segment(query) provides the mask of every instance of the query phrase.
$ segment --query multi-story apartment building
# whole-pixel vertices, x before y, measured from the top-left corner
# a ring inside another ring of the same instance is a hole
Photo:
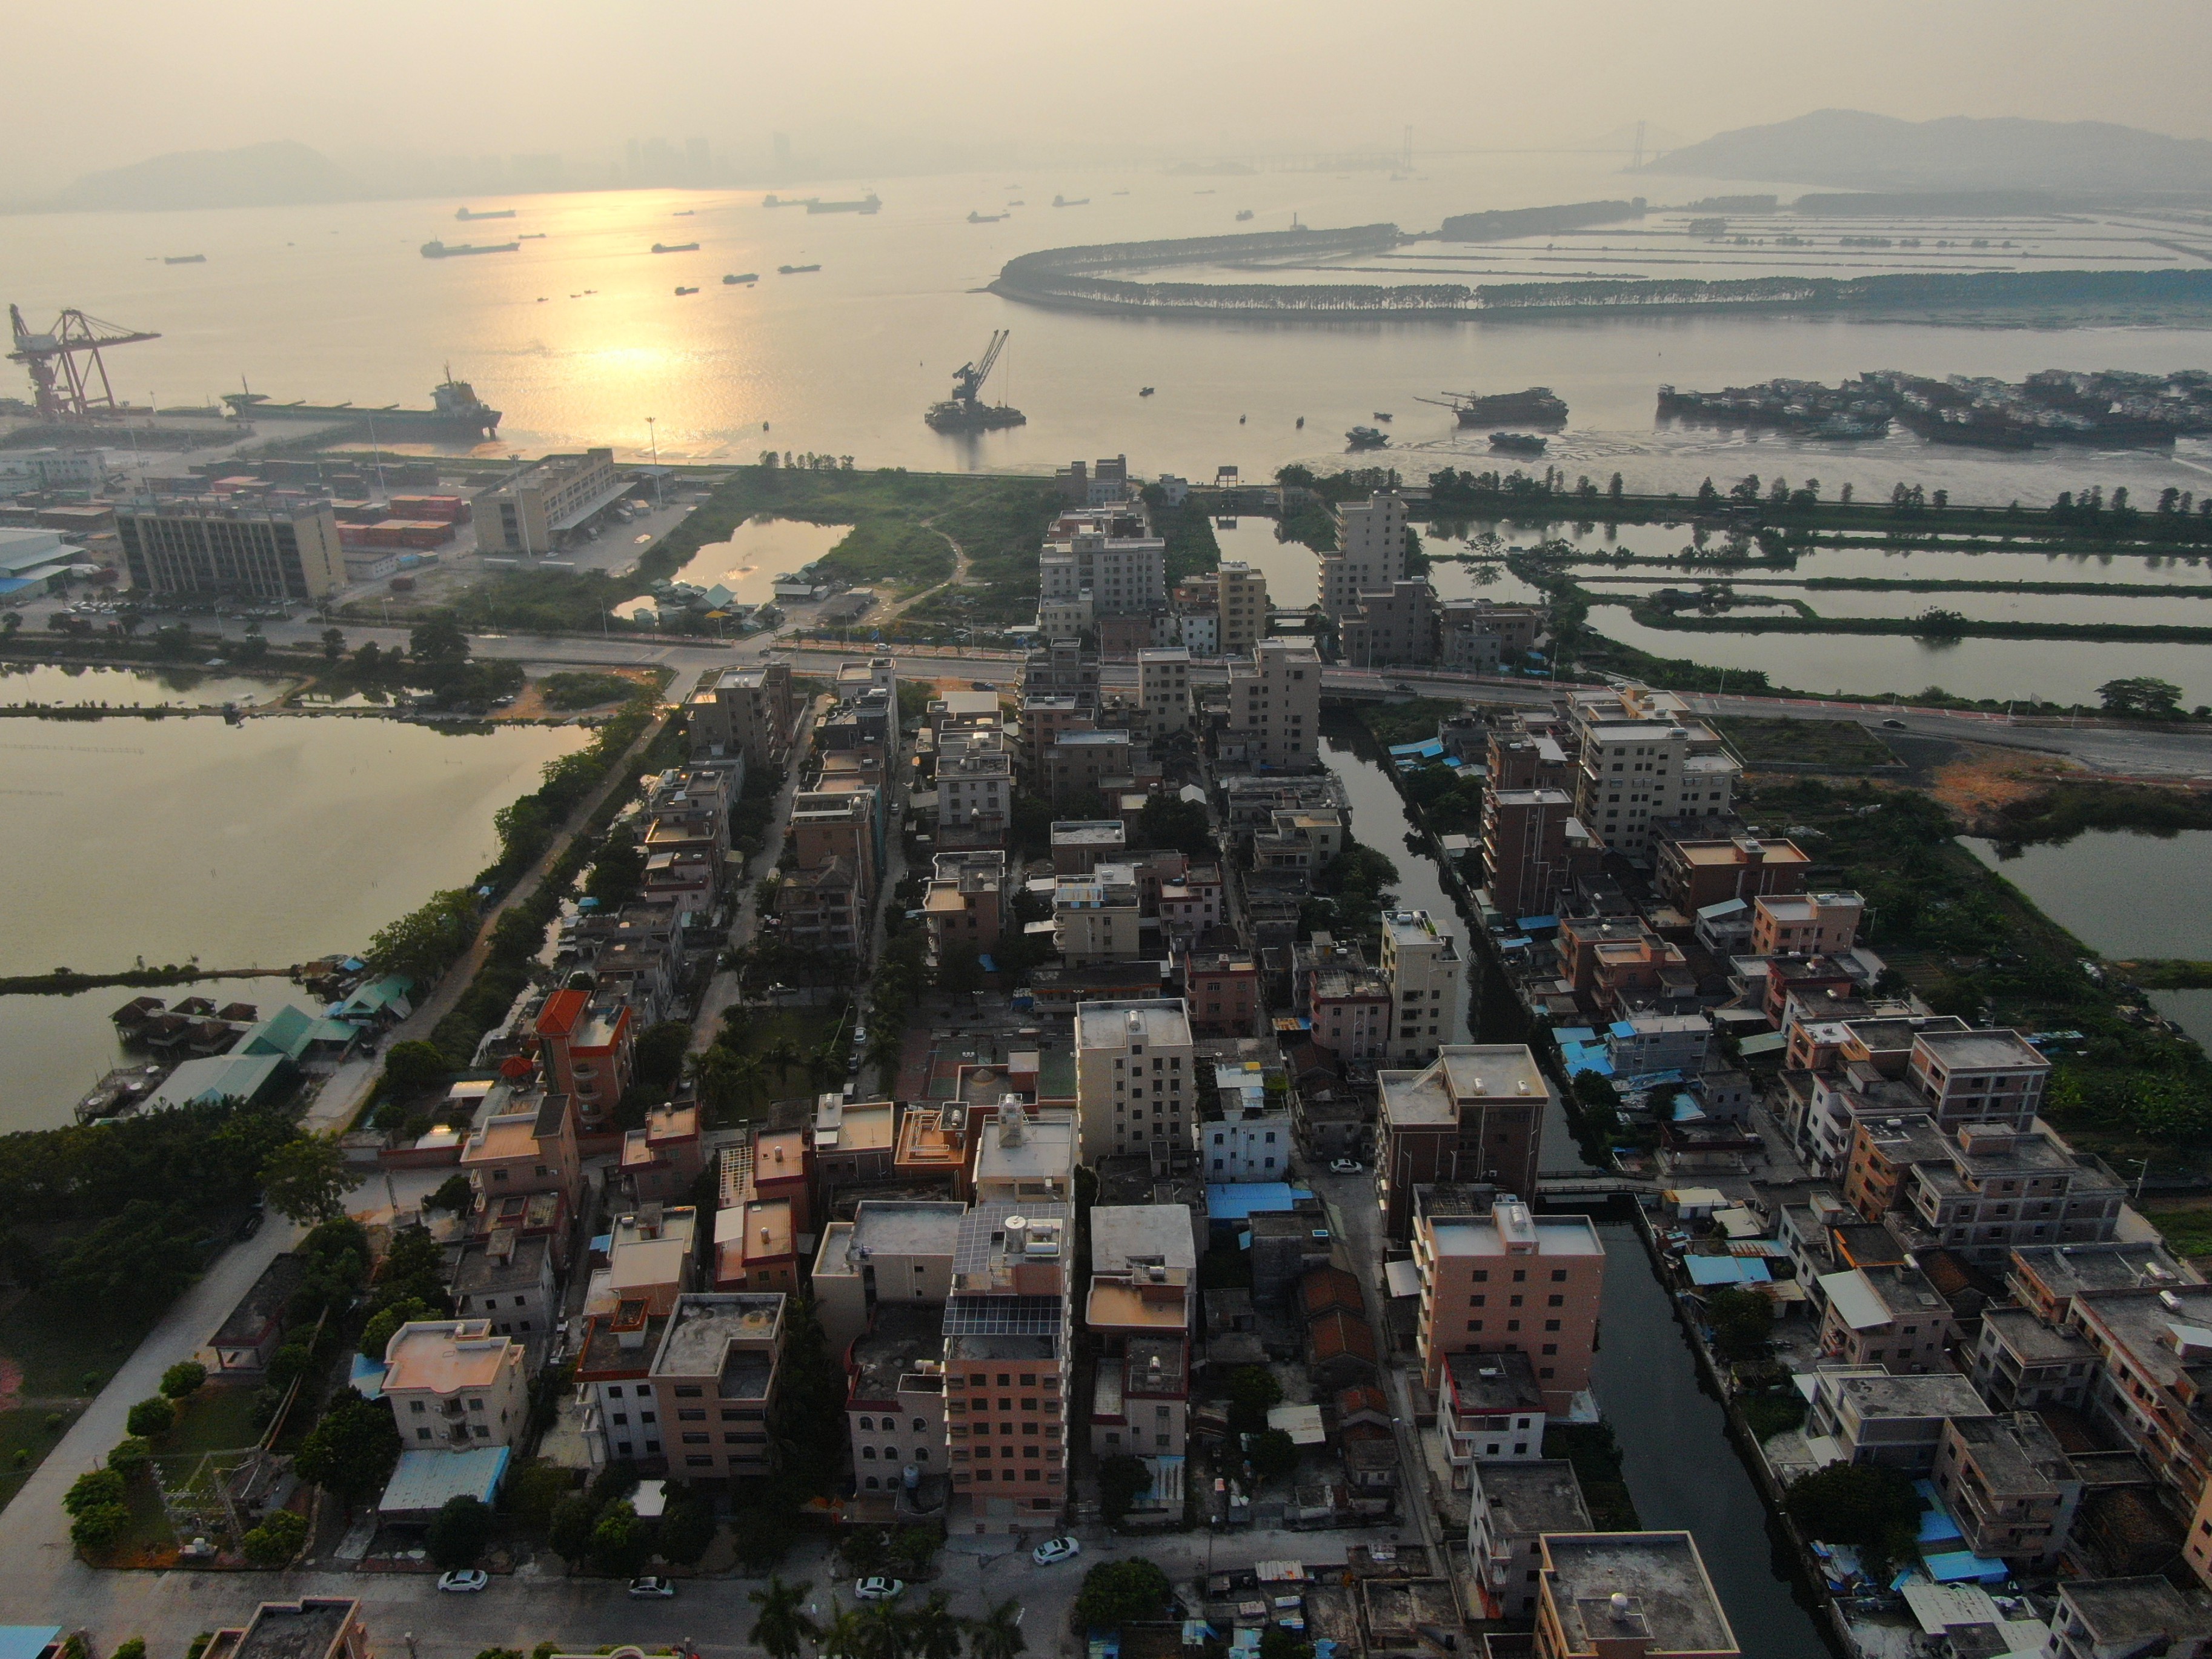
[[[1123,864],[1101,864],[1089,875],[1056,878],[1054,890],[1053,940],[1064,962],[1073,967],[1099,962],[1133,959],[1138,955],[1141,918],[1138,885],[1133,867]]]
[[[1825,1357],[1849,1366],[1880,1366],[1899,1376],[1952,1370],[1947,1352],[1958,1335],[1958,1325],[1948,1304],[1919,1268],[1900,1262],[1865,1267],[1821,1275],[1817,1283],[1826,1308],[1820,1338]]]
[[[1249,659],[1229,659],[1229,715],[1224,741],[1252,763],[1288,770],[1309,770],[1319,765],[1322,665],[1313,647],[1271,639],[1258,641]]]
[[[546,1235],[524,1236],[505,1228],[495,1229],[486,1240],[464,1243],[452,1273],[451,1288],[454,1312],[463,1319],[484,1319],[495,1336],[551,1337],[556,1316],[554,1240]]]
[[[1426,579],[1401,579],[1379,590],[1360,592],[1339,622],[1339,660],[1352,667],[1427,666],[1438,661],[1440,609],[1435,592]]]
[[[769,1428],[776,1398],[785,1331],[786,1297],[780,1293],[689,1293],[678,1297],[666,1321],[651,1368],[648,1389],[657,1411],[666,1468],[687,1480],[725,1480],[768,1474],[774,1464]]]
[[[404,1447],[424,1449],[464,1449],[480,1445],[510,1446],[522,1435],[529,1406],[525,1344],[493,1331],[490,1319],[410,1322],[395,1332],[386,1343],[380,1396],[391,1402]]]
[[[1285,1181],[1291,1169],[1293,1132],[1287,1073],[1259,1060],[1216,1062],[1212,1073],[1217,1104],[1198,1125],[1200,1166],[1208,1184]]]
[[[971,1182],[975,1203],[1000,1202],[1031,1209],[1048,1202],[1073,1203],[1076,1170],[1089,1158],[1084,1152],[1084,1133],[1078,1113],[1057,1107],[1025,1111],[1018,1096],[1002,1102],[984,1121],[983,1109],[970,1107],[969,1135],[974,1143]]]
[[[751,769],[785,764],[795,723],[796,708],[789,664],[778,661],[714,671],[684,702],[692,762],[699,765],[738,757]]]
[[[472,508],[480,551],[542,556],[557,550],[569,534],[628,492],[629,480],[616,471],[611,448],[593,448],[579,454],[550,455],[508,480],[477,495]]]
[[[156,598],[177,596],[224,597],[278,604],[319,599],[346,586],[347,577],[337,520],[328,501],[293,506],[234,503],[216,498],[138,498],[116,508],[116,532],[133,591]]]
[[[2078,1410],[2085,1404],[2097,1363],[2094,1352],[2075,1328],[2046,1324],[2025,1307],[1995,1307],[1984,1310],[1971,1372],[1978,1393],[2000,1411],[2035,1411],[2049,1407]]]
[[[2039,1111],[2051,1063],[2015,1030],[2001,1030],[1923,1031],[1916,1036],[1907,1067],[1909,1081],[1921,1092],[1939,1127],[1947,1129],[1968,1122],[2002,1124],[2025,1131]]]
[[[1688,917],[1711,905],[1735,899],[1747,904],[1761,897],[1800,894],[1804,891],[1810,857],[1787,839],[1744,836],[1719,840],[1662,840],[1657,847],[1656,883],[1671,907]]]
[[[2160,1655],[2164,1659],[2203,1659],[2212,1651],[2212,1616],[2161,1577],[2150,1576],[2092,1580],[2061,1579],[2057,1585],[2057,1604],[2042,1652],[2050,1659],[2136,1659],[2136,1656]]]
[[[1048,1524],[1071,1496],[1068,1474],[1073,1362],[1073,1210],[1066,1203],[980,1202],[963,1220],[944,1319],[948,1456],[959,1522],[981,1534]]]
[[[1212,1036],[1246,1036],[1255,1034],[1264,1006],[1259,960],[1253,951],[1185,952],[1182,961],[1184,988],[1194,1033]]]
[[[1653,850],[1652,827],[1662,819],[1729,811],[1741,768],[1715,731],[1689,714],[1680,700],[1668,693],[1627,691],[1613,697],[1594,696],[1577,703],[1580,763],[1576,785],[1576,815],[1608,848],[1640,861]]]
[[[602,1119],[611,1114],[628,1087],[633,1073],[635,1035],[631,1012],[626,1002],[608,1003],[583,990],[561,989],[550,994],[533,1025],[541,1058],[554,1090],[572,1098],[585,1121]]]
[[[1179,1459],[1184,1456],[1188,1436],[1191,1339],[1196,1309],[1197,1249],[1188,1208],[1178,1205],[1099,1206],[1091,1211],[1092,1273],[1085,1318],[1099,1346],[1088,1435],[1094,1455]]]
[[[939,845],[946,848],[1003,846],[1010,829],[1012,788],[1012,760],[1001,732],[947,732],[939,738],[934,779],[938,799]]]
[[[901,1490],[909,1469],[917,1476],[945,1472],[947,1451],[942,1306],[915,1304],[886,1304],[877,1310],[872,1327],[840,1350],[848,1375],[847,1418],[856,1486],[863,1492]]]
[[[1571,797],[1557,787],[1493,788],[1485,791],[1481,822],[1481,844],[1488,890],[1504,915],[1515,918],[1552,914],[1577,880],[1596,873],[1601,866],[1605,848],[1576,816]]]
[[[1139,697],[1150,736],[1157,738],[1188,730],[1191,724],[1192,702],[1190,683],[1191,651],[1182,646],[1142,650],[1138,654]]]
[[[1313,1042],[1340,1060],[1386,1060],[1389,1049],[1396,1001],[1389,978],[1366,963],[1363,954],[1355,947],[1332,949],[1328,959],[1317,962],[1305,981],[1307,994],[1304,1006]],[[1317,939],[1316,951],[1331,948]]]
[[[1069,730],[1060,732],[1042,756],[1040,781],[1047,798],[1057,811],[1095,795],[1106,796],[1134,785],[1136,750],[1130,732],[1125,730]]]
[[[842,1352],[887,1308],[915,1306],[939,1309],[951,1293],[951,1272],[960,1228],[968,1208],[964,1202],[865,1198],[856,1206],[853,1220],[833,1222],[824,1230],[811,1282],[827,1348],[832,1353]]]
[[[1195,1056],[1188,1006],[1182,998],[1087,1003],[1079,1006],[1074,1024],[1078,1109],[1084,1163],[1118,1154],[1144,1152],[1160,1158],[1190,1152],[1195,1115]]]
[[[1425,1386],[1434,1390],[1442,1382],[1449,1354],[1517,1352],[1530,1359],[1547,1411],[1556,1419],[1570,1416],[1577,1395],[1586,1393],[1597,1342],[1605,1260],[1602,1243],[1588,1217],[1538,1217],[1519,1199],[1498,1198],[1486,1215],[1419,1216],[1413,1231],[1413,1261],[1421,1277],[1419,1342]]]
[[[1146,613],[1164,608],[1167,599],[1164,540],[1152,534],[1140,504],[1132,502],[1064,512],[1048,529],[1040,562],[1040,596],[1042,600],[1067,600],[1088,594],[1097,617]]]
[[[1521,1044],[1447,1045],[1424,1071],[1386,1070],[1377,1073],[1380,1095],[1376,1186],[1389,1237],[1403,1241],[1411,1236],[1414,1189],[1419,1185],[1442,1182],[1492,1182],[1499,1190],[1517,1194],[1535,1193],[1544,1111],[1550,1098],[1548,1084],[1530,1048]]]
[[[1525,1461],[1475,1461],[1470,1468],[1468,1550],[1484,1601],[1481,1614],[1492,1619],[1533,1618],[1540,1594],[1543,1535],[1590,1532],[1593,1524],[1571,1462],[1536,1458]]]
[[[2033,1412],[1947,1421],[1935,1461],[1933,1479],[1972,1553],[1984,1559],[2050,1560],[2064,1547],[2082,1495],[2083,1483],[2049,1427]]]
[[[933,860],[933,874],[921,905],[933,962],[942,962],[948,946],[968,944],[986,953],[995,948],[1006,926],[1006,860],[1002,849],[939,853]]]
[[[1540,605],[1500,605],[1481,597],[1443,599],[1440,607],[1437,663],[1451,672],[1480,674],[1497,672],[1504,654],[1522,654],[1533,647],[1547,622],[1547,611]]]
[[[1217,596],[1217,653],[1198,653],[1202,655],[1249,653],[1268,632],[1270,612],[1265,574],[1241,561],[1224,561],[1213,574]]]
[[[478,1108],[480,1116],[462,1147],[459,1166],[482,1202],[514,1194],[560,1193],[566,1203],[574,1204],[581,1190],[581,1165],[573,1103],[568,1096],[557,1092],[518,1097],[507,1093],[502,1085],[493,1085]]]
[[[2154,1279],[2140,1289],[2089,1291],[2074,1296],[2066,1317],[2102,1361],[2089,1395],[2088,1416],[2136,1453],[2185,1505],[2194,1507],[2205,1490],[2208,1468],[2212,1468],[2212,1428],[2196,1407],[2204,1369],[2212,1359],[2212,1286],[2180,1283],[2153,1289]]]
[[[1946,1424],[1990,1416],[1990,1409],[1965,1377],[1949,1372],[1912,1376],[1886,1374],[1879,1365],[1828,1366],[1809,1373],[1813,1388],[1804,1430],[1809,1442],[1822,1443],[1822,1455],[1849,1463],[1888,1467],[1911,1476],[1926,1475],[1934,1466]]]
[[[1536,1659],[1733,1659],[1741,1651],[1691,1534],[1685,1532],[1631,1532],[1545,1535],[1534,1649]]]
[[[882,868],[878,792],[871,787],[847,793],[802,792],[796,796],[790,818],[799,871],[826,868],[834,858],[853,874],[857,902],[864,909],[873,903]]]
[[[1388,1058],[1393,1065],[1405,1066],[1434,1060],[1443,1043],[1452,1038],[1460,1014],[1464,960],[1458,951],[1455,934],[1439,930],[1426,911],[1393,911],[1382,916],[1381,970],[1390,983],[1395,1007],[1388,1042]]]
[[[1320,604],[1327,617],[1339,623],[1355,609],[1361,593],[1389,592],[1405,575],[1407,516],[1405,501],[1395,491],[1376,491],[1365,502],[1346,503],[1337,508],[1338,550],[1320,555]]]
[[[1912,1243],[1947,1248],[1982,1267],[2002,1268],[2018,1246],[2056,1243],[2063,1245],[2107,1242],[2115,1237],[2127,1190],[2120,1179],[2098,1160],[2076,1157],[2048,1133],[1968,1122],[1942,1140],[1942,1157],[1915,1161],[1899,1195]]]

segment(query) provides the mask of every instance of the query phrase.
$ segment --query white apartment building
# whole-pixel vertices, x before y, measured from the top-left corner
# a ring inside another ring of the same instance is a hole
[[[1052,924],[1055,945],[1066,963],[1074,967],[1098,962],[1133,960],[1138,956],[1140,924],[1139,890],[1133,865],[1101,864],[1087,875],[1057,878],[1054,888]]]
[[[1229,663],[1230,702],[1226,747],[1241,750],[1246,761],[1273,768],[1297,770],[1310,769],[1319,764],[1322,664],[1312,645],[1272,639],[1258,641],[1249,659],[1231,659]]]
[[[1580,762],[1577,777],[1576,817],[1609,848],[1639,860],[1649,857],[1653,823],[1678,816],[1719,814],[1729,811],[1741,768],[1719,736],[1671,694],[1633,690],[1578,701]]]
[[[1266,1068],[1260,1060],[1218,1063],[1214,1078],[1220,1114],[1199,1123],[1200,1168],[1207,1183],[1237,1183],[1285,1181],[1291,1165],[1292,1125],[1287,1091],[1271,1100],[1266,1087]]]
[[[1078,1006],[1074,1030],[1082,1159],[1087,1164],[1118,1153],[1152,1153],[1161,1156],[1190,1148],[1194,1112],[1194,1049],[1186,1001],[1179,998],[1088,1003]]]
[[[1076,639],[1093,627],[1096,615],[1090,593],[1085,592],[1066,598],[1040,599],[1036,618],[1041,635],[1046,639]]]
[[[1049,529],[1040,561],[1040,602],[1074,600],[1087,595],[1097,616],[1143,613],[1165,607],[1167,599],[1164,539],[1152,535],[1139,507],[1123,503],[1064,512]]]
[[[1196,658],[1212,658],[1222,654],[1218,615],[1212,610],[1186,609],[1176,613],[1173,618],[1177,640]]]
[[[386,1344],[381,1394],[392,1404],[403,1445],[415,1449],[461,1449],[486,1445],[511,1445],[521,1433],[529,1414],[524,1345],[507,1336],[494,1334],[489,1319],[411,1322],[395,1332]]]
[[[1190,666],[1192,653],[1185,647],[1145,649],[1138,653],[1139,696],[1152,736],[1157,737],[1188,729],[1191,723]]]
[[[1362,592],[1389,592],[1405,575],[1406,502],[1394,491],[1377,491],[1365,503],[1348,503],[1339,508],[1339,550],[1320,555],[1320,593],[1322,608],[1331,621],[1338,620],[1355,608]]]
[[[1381,971],[1391,984],[1394,1011],[1389,1037],[1389,1061],[1396,1067],[1423,1064],[1436,1058],[1443,1044],[1451,1041],[1462,993],[1464,963],[1453,933],[1440,931],[1426,911],[1395,911],[1383,915],[1380,961]]]
[[[1001,732],[947,731],[939,736],[936,774],[940,829],[1002,836],[1010,830],[1013,766]]]

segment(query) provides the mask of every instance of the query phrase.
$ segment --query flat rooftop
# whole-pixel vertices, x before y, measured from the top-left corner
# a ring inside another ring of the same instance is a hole
[[[872,1328],[852,1345],[851,1354],[852,1378],[848,1405],[896,1401],[902,1377],[917,1374],[920,1365],[941,1364],[945,1341],[942,1331],[942,1310],[935,1306],[907,1303],[878,1304]]]
[[[1917,1376],[1832,1375],[1821,1376],[1822,1385],[1831,1387],[1840,1399],[1852,1402],[1862,1418],[1911,1418],[1960,1419],[1990,1416],[1990,1409],[1967,1379],[1953,1372]]]
[[[1188,1048],[1192,1041],[1187,1004],[1180,998],[1082,1004],[1077,1009],[1074,1036],[1077,1048],[1095,1050],[1117,1050],[1147,1044]]]
[[[353,1598],[303,1598],[296,1602],[263,1601],[229,1651],[229,1659],[320,1659],[331,1651],[359,1613],[360,1602]]]
[[[1090,1213],[1092,1272],[1097,1275],[1123,1273],[1134,1261],[1157,1261],[1169,1268],[1194,1272],[1198,1264],[1191,1213],[1188,1206],[1178,1205],[1139,1205],[1132,1206],[1094,1206]]]
[[[493,1386],[511,1351],[519,1354],[520,1350],[507,1336],[492,1336],[489,1320],[413,1322],[395,1331],[386,1349],[387,1370],[383,1387],[385,1392],[420,1389],[443,1395]]]
[[[670,1316],[652,1369],[657,1376],[720,1376],[721,1397],[744,1399],[764,1396],[773,1370],[775,1344],[779,1340],[786,1297],[781,1293],[742,1292],[683,1294]]]
[[[867,1257],[862,1252],[902,1257],[942,1255],[949,1260],[954,1253],[966,1206],[960,1202],[863,1200],[857,1207],[851,1224],[834,1224],[825,1238],[818,1272],[857,1273]]]
[[[1917,1039],[1916,1048],[1923,1048],[1947,1070],[1972,1072],[2019,1067],[2048,1071],[2050,1062],[2014,1030],[1922,1032]]]
[[[1516,1254],[1531,1254],[1548,1257],[1601,1257],[1605,1248],[1592,1222],[1583,1215],[1530,1216],[1525,1206],[1498,1204],[1486,1218],[1453,1218],[1426,1224],[1437,1256],[1504,1256]],[[1522,1213],[1518,1221],[1506,1212],[1516,1209]]]
[[[1571,1463],[1565,1460],[1540,1459],[1530,1461],[1477,1461],[1474,1473],[1491,1516],[1493,1534],[1522,1536],[1589,1531],[1592,1523]]]
[[[1544,1539],[1548,1599],[1559,1619],[1569,1654],[1595,1654],[1601,1642],[1642,1638],[1652,1654],[1723,1655],[1741,1651],[1691,1534],[1685,1532],[1553,1534]],[[1627,1597],[1625,1607],[1611,1600],[1615,1595]]]

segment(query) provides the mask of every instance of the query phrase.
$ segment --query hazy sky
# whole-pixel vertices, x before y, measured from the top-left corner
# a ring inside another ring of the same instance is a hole
[[[702,134],[743,154],[764,152],[769,131],[787,131],[802,155],[1010,138],[1052,148],[1127,143],[1182,153],[1275,151],[1395,142],[1409,122],[1421,146],[1574,143],[1642,118],[1683,141],[1836,105],[1905,117],[2017,115],[2125,122],[2185,137],[2212,137],[2203,74],[2212,59],[2212,8],[2200,0],[1097,0],[1084,5],[1005,0],[819,0],[811,4],[668,0],[630,6],[559,0],[399,0],[343,9],[283,0],[114,0],[93,10],[53,5],[11,9],[9,117],[0,137],[8,194],[35,194],[82,171],[171,150],[295,137],[333,152],[598,155],[634,136]]]

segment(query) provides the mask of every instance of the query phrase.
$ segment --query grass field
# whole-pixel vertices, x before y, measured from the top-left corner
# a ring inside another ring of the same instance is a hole
[[[48,1426],[49,1411],[40,1407],[27,1407],[0,1413],[0,1507],[4,1507],[66,1431],[79,1413],[75,1408],[60,1413],[62,1422],[56,1427]],[[20,1468],[16,1460],[21,1454],[27,1454]]]
[[[158,1310],[140,1316],[108,1310],[103,1318],[88,1319],[80,1312],[54,1310],[31,1297],[0,1316],[0,1354],[21,1367],[24,1395],[37,1397],[82,1397],[96,1394],[119,1365],[131,1356],[160,1314]]]
[[[1712,721],[1749,768],[1778,763],[1860,768],[1895,764],[1896,754],[1863,726],[1853,722],[1774,719],[1724,718]]]

